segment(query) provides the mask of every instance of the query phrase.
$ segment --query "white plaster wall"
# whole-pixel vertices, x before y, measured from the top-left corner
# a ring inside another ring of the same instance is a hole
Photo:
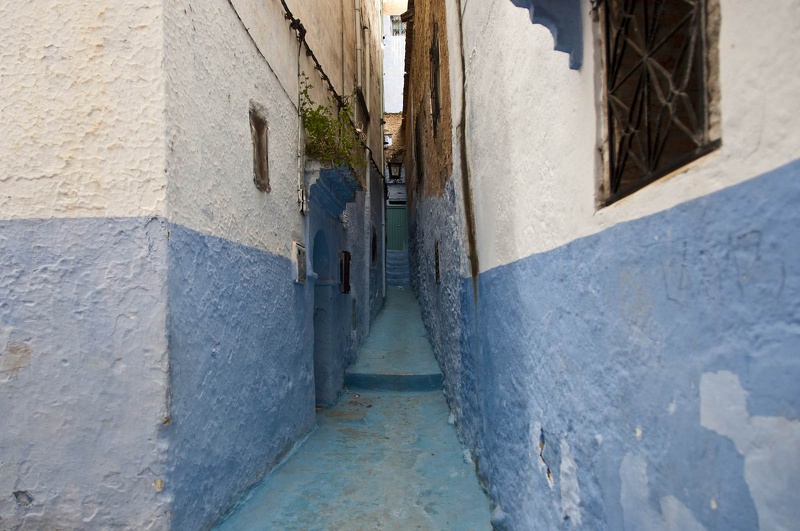
[[[196,3],[185,0],[168,0],[165,4],[165,67],[167,79],[167,169],[170,220],[191,229],[290,257],[292,240],[304,241],[303,220],[297,204],[299,119],[295,99],[285,91],[281,82],[254,44],[232,6],[224,1]],[[268,123],[270,192],[259,192],[253,181],[253,153],[249,117],[251,100],[264,107]],[[276,28],[272,43],[283,47],[271,49],[268,58],[286,56],[294,58],[293,73],[288,65],[284,84],[297,79],[297,44],[283,16],[269,12],[258,16],[258,20],[273,18],[284,25]]]
[[[0,219],[99,216],[135,216],[163,213],[165,206],[164,148],[161,2],[157,0],[135,0],[131,2],[40,0],[22,2],[0,0],[0,200]]]
[[[383,18],[383,73],[384,95],[384,112],[389,113],[398,113],[403,111],[403,89],[405,66],[405,54],[406,40],[405,35],[399,36],[392,36],[392,29],[390,16],[385,14]]]
[[[289,257],[292,240],[303,241],[303,219],[296,204],[301,150],[298,110],[298,71],[306,72],[315,88],[311,95],[319,102],[328,94],[305,51],[298,56],[298,42],[283,15],[279,0],[260,2],[253,0],[216,1],[198,5],[182,0],[169,0],[165,5],[166,30],[165,65],[167,76],[167,160],[170,220],[202,232]],[[337,3],[336,10],[321,4],[288,3],[290,8],[308,30],[306,38],[338,91],[346,96],[354,91],[355,67],[354,2]],[[270,193],[258,192],[252,180],[252,146],[248,113],[251,99],[266,108],[269,132]],[[373,116],[380,116],[379,68],[381,55],[373,53],[373,92],[370,107]],[[382,139],[380,127],[371,127],[369,140],[379,165]],[[377,2],[365,3],[365,17],[373,28],[378,28]],[[377,50],[377,32],[371,49]],[[341,24],[345,25],[343,51]]]
[[[589,17],[590,3],[584,0],[584,63],[580,72],[568,69],[568,55],[553,50],[553,38],[546,28],[531,24],[528,10],[516,8],[507,0],[465,3],[464,21],[468,100],[468,145],[473,183],[480,267],[484,271],[535,253],[543,252],[625,221],[646,216],[746,180],[795,159],[800,145],[800,73],[790,50],[800,49],[800,0],[772,3],[768,10],[755,1],[721,0],[722,24],[719,44],[722,130],[722,148],[668,178],[659,181],[604,209],[596,209],[596,171],[602,171],[597,148],[602,145],[600,119],[600,85],[596,83],[595,50],[599,28]]]

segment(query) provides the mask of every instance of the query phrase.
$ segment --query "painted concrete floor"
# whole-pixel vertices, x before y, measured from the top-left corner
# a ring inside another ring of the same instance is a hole
[[[442,391],[350,389],[335,406],[317,411],[318,428],[288,460],[250,492],[234,511],[216,528],[221,531],[266,530],[491,530],[489,501],[479,486],[472,464],[467,462],[453,426],[448,423],[449,412]],[[377,325],[382,317],[387,324],[409,318],[406,311],[392,319],[395,309],[408,307],[407,294],[391,290],[384,311],[377,319],[372,332],[383,333]],[[427,372],[432,368],[426,358],[423,365],[406,364],[404,372],[388,367],[394,373]],[[395,345],[407,341],[417,344],[416,335],[386,335]],[[359,355],[376,347],[368,339]],[[428,344],[427,353],[434,359]],[[407,361],[406,356],[394,357]]]

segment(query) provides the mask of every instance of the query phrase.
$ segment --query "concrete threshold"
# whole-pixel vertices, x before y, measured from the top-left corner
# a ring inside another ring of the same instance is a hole
[[[421,391],[441,389],[443,377],[430,345],[421,317],[419,306],[410,289],[402,287],[390,287],[387,291],[387,297],[385,307],[372,324],[369,335],[360,349],[356,363],[347,370],[345,376],[345,385],[352,389],[360,389]]]

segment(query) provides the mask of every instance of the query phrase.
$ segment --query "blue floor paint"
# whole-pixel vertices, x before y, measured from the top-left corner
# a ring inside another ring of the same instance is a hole
[[[318,415],[319,427],[289,460],[255,489],[230,517],[216,528],[220,531],[291,530],[488,530],[490,517],[488,500],[479,487],[472,465],[464,460],[463,451],[452,426],[447,423],[449,412],[440,392],[411,392],[349,391],[336,406],[321,410]]]
[[[220,531],[271,530],[339,530],[482,530],[491,528],[488,500],[479,486],[472,463],[468,461],[454,429],[448,422],[449,410],[441,392],[357,390],[350,389],[337,405],[319,411],[317,417],[319,427],[291,458],[248,494],[234,511],[216,528]],[[405,351],[403,356],[372,357],[360,374],[424,375],[439,370],[426,340],[415,301],[407,290],[393,289],[388,294],[386,306],[374,323],[371,334],[360,351],[359,357],[375,348]]]

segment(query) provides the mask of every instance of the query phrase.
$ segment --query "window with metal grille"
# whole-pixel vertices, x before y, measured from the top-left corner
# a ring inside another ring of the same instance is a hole
[[[402,36],[406,34],[406,23],[401,20],[401,15],[390,15],[391,29],[391,36]]]
[[[440,51],[438,33],[438,24],[434,22],[430,53],[430,80],[431,102],[431,111],[433,127],[433,134],[436,135],[439,121],[441,108],[440,97]]]
[[[608,116],[609,164],[608,178],[603,189],[603,204],[610,204],[717,148],[721,142],[709,136],[709,118],[712,104],[709,94],[707,53],[710,46],[706,28],[706,0],[606,0],[604,8],[606,97]]]

